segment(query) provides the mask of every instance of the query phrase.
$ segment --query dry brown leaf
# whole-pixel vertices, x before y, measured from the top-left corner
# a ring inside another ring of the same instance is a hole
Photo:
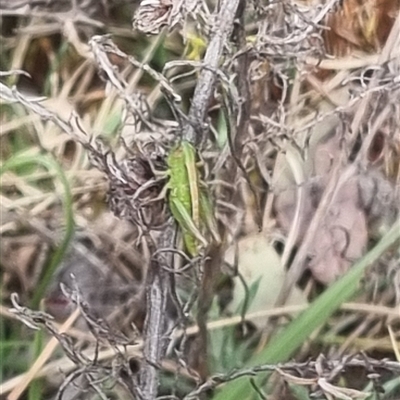
[[[359,197],[357,183],[355,178],[343,186],[336,197],[333,201],[329,210],[319,229],[310,253],[310,261],[308,266],[316,279],[321,282],[327,284],[333,281],[340,276],[345,273],[354,261],[361,257],[365,251],[368,238],[367,222],[365,212],[358,207]]]
[[[356,50],[360,50],[366,52],[375,52],[379,50],[386,41],[400,7],[400,0],[345,0],[341,8],[327,17],[326,24],[330,29],[324,33],[325,45],[328,53],[337,56],[343,56],[348,55]]]
[[[357,258],[361,257],[365,249],[368,237],[367,220],[363,209],[359,207],[360,201],[357,177],[353,177],[342,186],[334,198],[318,230],[314,241],[308,250],[309,256],[308,267],[316,279],[325,284],[332,282],[346,271]],[[309,174],[302,189],[305,197],[304,206],[300,209],[299,228],[297,243],[299,245],[306,232],[330,178],[330,174],[341,151],[341,142],[338,135],[333,135],[328,139],[316,144],[311,159],[313,164],[306,170]],[[290,231],[295,215],[297,204],[298,187],[291,182],[286,189],[276,194],[275,209],[278,223],[286,234]],[[342,173],[346,173],[346,166],[342,166]]]

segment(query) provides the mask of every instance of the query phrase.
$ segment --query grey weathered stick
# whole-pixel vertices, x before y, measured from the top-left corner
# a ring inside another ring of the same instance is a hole
[[[168,260],[158,260],[151,264],[146,284],[147,312],[144,334],[144,356],[147,361],[141,372],[141,390],[145,399],[156,399],[159,380],[157,368],[165,354],[166,334],[166,321],[167,275],[157,263],[167,262],[167,266],[172,266],[173,257],[168,255]],[[183,138],[195,144],[199,144],[204,138],[204,121],[206,117],[211,96],[215,86],[217,68],[218,68],[224,45],[232,31],[239,0],[224,0],[219,11],[215,16],[216,29],[208,47],[204,60],[204,66],[195,89],[188,121],[183,132]],[[163,238],[159,242],[160,248],[173,247],[174,234],[162,235],[167,241],[162,244]]]
[[[201,73],[197,84],[195,90],[192,101],[192,105],[189,112],[189,120],[187,125],[184,130],[183,137],[194,144],[198,144],[202,141],[204,133],[204,121],[206,117],[209,103],[215,84],[217,71],[224,46],[233,29],[234,21],[239,2],[239,0],[224,0],[221,5],[220,10],[215,19],[215,31],[206,52],[203,63],[204,67]]]
[[[215,88],[216,78],[217,72],[224,47],[228,41],[234,27],[234,22],[239,4],[240,0],[223,0],[219,10],[214,13],[214,25],[215,29],[206,52],[203,63],[203,67],[193,95],[192,104],[189,113],[189,117],[183,132],[182,137],[195,145],[199,145],[206,140],[207,131],[205,128],[205,122],[211,97]],[[200,264],[196,268],[203,269],[203,273],[201,286],[198,302],[199,306],[197,318],[197,323],[199,327],[198,348],[201,349],[198,353],[198,372],[203,378],[207,376],[207,314],[211,305],[216,274],[221,261],[220,254],[217,249],[209,251],[214,253],[211,261],[207,261],[202,267]]]
[[[168,339],[166,336],[168,328],[167,307],[167,300],[169,288],[169,279],[168,272],[162,267],[172,265],[173,261],[173,257],[172,253],[165,253],[161,252],[151,260],[146,280],[146,308],[147,310],[143,336],[144,343],[143,354],[145,361],[141,370],[140,381],[140,390],[143,399],[155,399],[157,396],[157,392],[159,381],[158,370],[164,357],[168,343]],[[174,227],[171,223],[163,232],[158,241],[158,246],[161,248],[171,247],[171,241],[174,237]]]

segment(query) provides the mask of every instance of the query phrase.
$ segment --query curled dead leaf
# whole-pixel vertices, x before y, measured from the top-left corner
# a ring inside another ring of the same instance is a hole
[[[399,211],[396,200],[395,187],[376,168],[371,168],[360,171],[351,172],[352,165],[337,166],[336,162],[340,159],[341,143],[339,135],[332,135],[326,140],[322,141],[316,145],[311,157],[312,165],[307,171],[308,175],[304,186],[300,187],[294,183],[294,177],[290,177],[290,173],[286,171],[286,181],[281,179],[280,191],[276,193],[275,206],[276,217],[279,225],[285,234],[289,234],[297,211],[301,216],[297,219],[299,226],[296,244],[300,244],[318,207],[334,168],[339,168],[340,175],[349,177],[336,191],[322,220],[312,243],[308,250],[309,257],[307,266],[311,271],[315,279],[324,284],[329,284],[346,272],[354,262],[364,254],[371,232],[369,228],[373,225],[379,226],[395,217]],[[298,207],[300,189],[305,197],[302,207]]]

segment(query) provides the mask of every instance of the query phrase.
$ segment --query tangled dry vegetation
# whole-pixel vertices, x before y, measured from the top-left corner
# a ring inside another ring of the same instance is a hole
[[[396,0],[267,1],[145,0],[140,2],[125,0],[1,0],[1,235],[1,395],[6,399],[251,399],[400,399],[400,2]],[[203,189],[211,194],[218,241],[206,236],[207,245],[194,258],[185,253],[179,226],[171,216],[169,198],[172,188],[168,176],[168,154],[183,140],[196,145]]]

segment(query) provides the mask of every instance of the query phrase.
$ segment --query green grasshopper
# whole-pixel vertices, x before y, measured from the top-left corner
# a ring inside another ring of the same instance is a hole
[[[172,150],[167,159],[169,180],[168,184],[169,194],[169,206],[172,214],[181,229],[185,246],[188,253],[193,257],[197,256],[202,248],[207,247],[208,243],[204,236],[205,233],[210,233],[215,241],[219,244],[220,238],[217,229],[209,196],[206,188],[200,180],[200,176],[196,159],[196,151],[192,144],[187,141],[182,141]]]

